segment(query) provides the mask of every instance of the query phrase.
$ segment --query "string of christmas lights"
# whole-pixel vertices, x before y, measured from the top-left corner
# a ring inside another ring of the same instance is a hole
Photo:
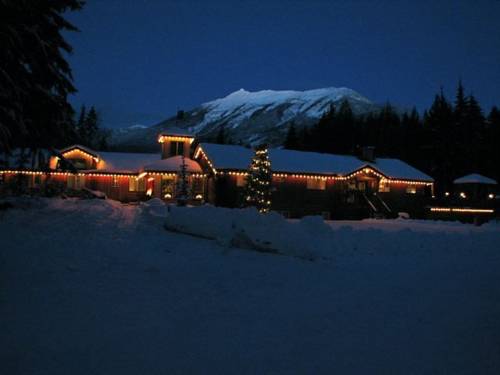
[[[257,149],[250,165],[246,179],[246,192],[245,201],[248,206],[255,206],[261,213],[265,213],[269,211],[271,204],[271,182],[272,178],[271,167],[271,162],[270,162],[267,148],[262,148]]]

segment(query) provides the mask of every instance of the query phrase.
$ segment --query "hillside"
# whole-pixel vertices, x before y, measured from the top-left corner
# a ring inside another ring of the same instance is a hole
[[[264,141],[274,145],[280,144],[290,124],[293,123],[300,127],[313,125],[332,105],[338,105],[344,100],[348,100],[355,114],[362,114],[378,110],[379,106],[375,104],[368,99],[351,89],[332,87],[305,91],[284,91],[266,90],[255,92],[251,92],[241,89],[222,98],[211,101],[147,128],[136,127],[114,131],[112,145],[117,148],[134,151],[157,151],[156,137],[160,132],[172,126],[183,128],[195,133],[201,139],[209,140],[214,138],[222,126],[233,141],[248,144],[256,144]]]

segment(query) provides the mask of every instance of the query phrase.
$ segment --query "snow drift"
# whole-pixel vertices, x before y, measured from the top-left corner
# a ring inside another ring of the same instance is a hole
[[[296,222],[290,222],[274,211],[264,215],[259,213],[255,208],[233,209],[205,205],[198,207],[183,207],[169,206],[165,226],[169,230],[180,232],[215,240],[221,245],[248,248],[260,251],[294,256],[306,259],[312,259],[329,255],[328,246],[326,253],[323,247],[318,247],[319,238],[329,244],[333,231],[324,222],[321,217],[306,217]]]
[[[306,259],[330,259],[335,256],[353,255],[357,254],[374,255],[446,256],[450,254],[469,254],[472,250],[486,252],[494,251],[499,231],[499,225],[493,222],[478,228],[471,225],[451,222],[403,220],[326,221],[318,216],[305,217],[300,220],[287,220],[277,213],[273,212],[263,215],[253,208],[233,209],[205,205],[198,207],[184,207],[168,206],[165,227],[169,230],[215,240],[222,245],[293,256]]]

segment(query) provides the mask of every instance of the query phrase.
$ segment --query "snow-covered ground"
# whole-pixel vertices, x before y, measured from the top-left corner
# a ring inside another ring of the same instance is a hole
[[[156,204],[135,206],[100,200],[44,200],[15,200],[16,208],[0,213],[0,374],[169,374],[214,373],[261,374],[265,373],[306,374],[500,374],[500,226],[492,224],[477,228],[467,225],[434,222],[332,222],[332,243],[318,240],[319,254],[332,253],[313,261],[231,248],[214,241],[166,231],[163,227],[165,208]]]

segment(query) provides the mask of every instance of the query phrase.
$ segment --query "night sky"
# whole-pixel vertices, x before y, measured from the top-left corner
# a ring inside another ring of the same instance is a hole
[[[66,36],[75,49],[70,59],[78,92],[72,101],[77,107],[83,103],[96,106],[101,113],[105,126],[118,127],[139,124],[150,125],[174,114],[177,109],[188,109],[236,90],[288,89],[301,90],[332,86],[352,88],[376,102],[389,101],[403,107],[427,108],[441,85],[450,98],[454,95],[458,79],[462,78],[467,91],[475,94],[487,112],[493,104],[500,105],[500,0],[471,1],[256,1],[235,1],[89,0],[83,11],[67,16],[82,32]]]

